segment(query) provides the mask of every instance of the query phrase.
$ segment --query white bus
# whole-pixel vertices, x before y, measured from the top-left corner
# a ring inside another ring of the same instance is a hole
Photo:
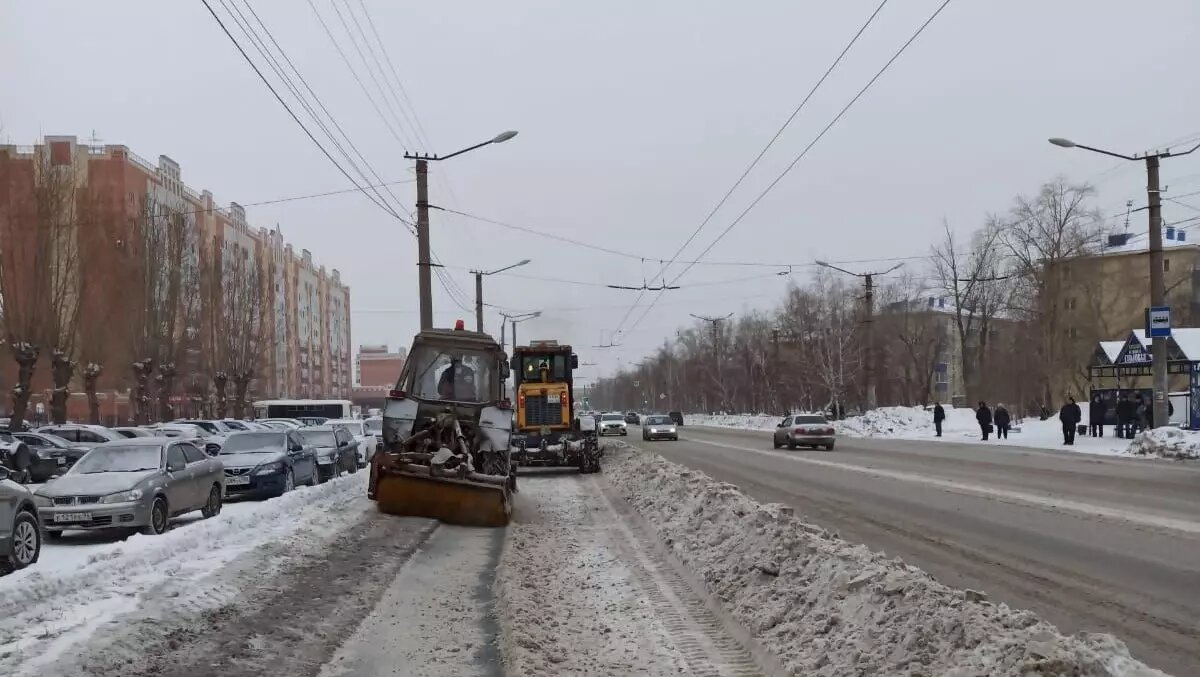
[[[338,419],[354,418],[361,408],[353,404],[348,400],[265,400],[253,402],[254,417],[259,419],[276,418],[306,419],[313,418]]]

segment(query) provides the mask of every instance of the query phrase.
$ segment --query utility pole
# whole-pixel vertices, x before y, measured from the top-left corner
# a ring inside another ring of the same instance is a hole
[[[731,313],[721,317],[713,317],[690,314],[693,318],[701,320],[710,324],[713,340],[714,359],[717,376],[717,383],[721,390],[721,401],[720,406],[724,409],[729,403],[725,401],[725,387],[723,379],[723,366],[720,352],[719,339],[719,329],[720,323],[730,318],[734,315]]]
[[[815,261],[818,265],[842,272],[852,276],[863,278],[865,283],[865,305],[863,322],[866,336],[866,408],[871,411],[877,407],[876,388],[876,350],[874,336],[874,276],[881,276],[900,268],[904,263],[899,263],[885,271],[881,272],[855,273],[830,264],[823,261]]]
[[[483,314],[483,277],[506,271],[517,267],[524,266],[532,261],[529,259],[524,259],[514,264],[489,271],[474,270],[470,271],[475,277],[475,297],[476,309],[477,331],[481,333],[484,331]]]
[[[1131,161],[1144,160],[1147,173],[1147,188],[1149,225],[1150,307],[1166,307],[1162,247],[1161,196],[1159,173],[1160,159],[1191,154],[1200,148],[1200,143],[1183,152],[1160,151],[1138,155],[1126,155],[1076,143],[1068,139],[1056,137],[1048,139],[1051,144],[1065,148],[1078,148]],[[1153,401],[1152,427],[1166,426],[1169,422],[1167,337],[1151,338]]]
[[[428,191],[428,162],[424,159],[417,159],[416,164],[417,198],[417,220],[416,227],[418,244],[420,330],[424,331],[432,328],[432,294]]]

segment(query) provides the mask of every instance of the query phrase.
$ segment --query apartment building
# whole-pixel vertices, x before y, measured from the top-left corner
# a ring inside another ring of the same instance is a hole
[[[0,242],[0,247],[17,247],[30,217],[30,208],[46,167],[71,168],[75,177],[78,218],[72,234],[80,255],[80,313],[78,335],[80,360],[104,365],[98,385],[110,407],[102,415],[120,421],[128,417],[127,395],[134,382],[130,365],[135,358],[131,331],[141,288],[134,260],[139,219],[179,218],[191,235],[181,266],[201,269],[212,263],[208,257],[220,257],[223,271],[239,265],[254,267],[261,288],[265,316],[261,355],[250,390],[253,397],[312,397],[349,398],[352,382],[350,340],[350,291],[337,271],[316,263],[310,250],[297,251],[284,240],[280,226],[256,227],[247,222],[245,209],[235,202],[221,208],[210,191],[194,191],[184,183],[181,166],[165,154],[152,163],[122,145],[89,145],[72,136],[46,136],[40,144],[29,146],[0,145],[0,236],[12,242]],[[176,365],[180,373],[199,378],[203,357],[194,343]],[[49,363],[39,366],[34,380],[35,401],[49,393]],[[16,376],[12,360],[0,360],[0,378],[11,384]],[[73,391],[70,417],[85,420],[86,408]],[[176,383],[182,402],[187,382]],[[187,334],[199,333],[201,327],[182,327]],[[182,275],[193,284],[199,275]]]

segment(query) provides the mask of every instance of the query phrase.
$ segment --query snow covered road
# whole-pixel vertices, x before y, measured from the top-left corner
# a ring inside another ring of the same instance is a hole
[[[1081,630],[1111,632],[1127,642],[1134,656],[1173,674],[1193,674],[1200,663],[1200,633],[1193,620],[1200,616],[1200,534],[1200,467],[1175,461],[1105,458],[1078,454],[893,440],[841,438],[835,452],[773,451],[768,433],[687,426],[679,443],[642,444],[680,463],[736,485],[759,500],[787,503],[813,522],[838,530],[843,537],[904,558],[952,586],[983,590],[994,599],[1031,610],[1069,632]]]

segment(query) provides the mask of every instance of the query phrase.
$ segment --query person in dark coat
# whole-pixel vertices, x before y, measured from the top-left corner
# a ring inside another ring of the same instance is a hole
[[[994,423],[996,428],[996,439],[1007,439],[1011,421],[1010,413],[1002,403],[998,403],[993,414]]]
[[[991,430],[993,421],[992,413],[984,401],[980,401],[979,406],[976,413],[976,417],[981,429],[982,436],[982,440],[986,441]]]
[[[1082,413],[1080,408],[1073,398],[1068,396],[1067,401],[1060,410],[1059,414],[1059,418],[1062,425],[1065,445],[1073,445],[1076,432],[1076,426],[1081,421]]]
[[[1118,396],[1116,406],[1117,422],[1117,437],[1125,439],[1129,439],[1133,437],[1132,425],[1135,412],[1135,405],[1127,392]]]
[[[1106,412],[1106,407],[1100,395],[1094,395],[1089,405],[1089,435],[1093,437],[1103,437],[1103,425]]]
[[[942,437],[942,430],[943,422],[946,417],[945,411],[940,402],[936,402],[933,411],[933,420],[937,437]]]
[[[1134,416],[1132,420],[1131,436],[1146,429],[1149,425],[1152,412],[1139,392],[1136,396],[1134,402]]]

